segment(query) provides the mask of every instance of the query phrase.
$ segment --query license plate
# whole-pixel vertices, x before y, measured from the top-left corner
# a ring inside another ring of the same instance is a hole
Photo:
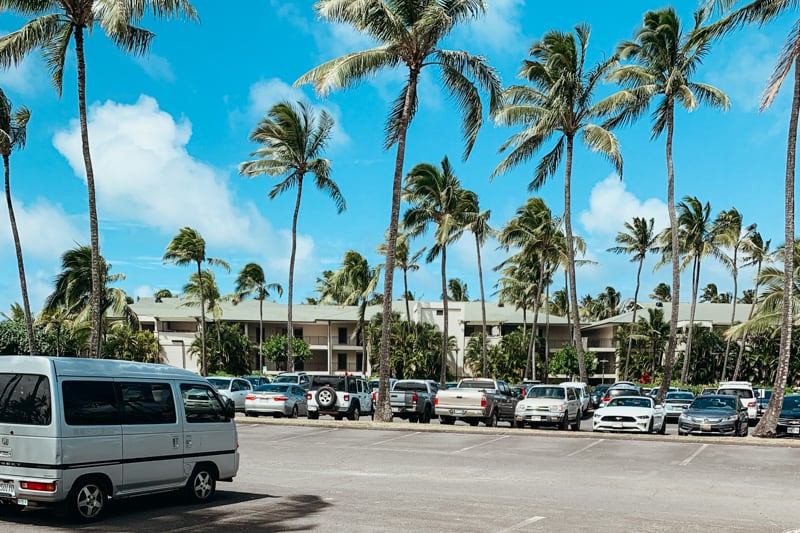
[[[15,486],[13,482],[5,481],[0,482],[0,494],[8,495],[13,497],[15,494]]]
[[[622,428],[623,426],[624,425],[620,422],[616,423],[613,423],[612,426],[614,428]]]
[[[789,427],[791,428],[787,428],[787,433],[792,434],[800,434],[800,427]]]
[[[535,416],[531,416],[531,420],[534,421],[541,421],[546,419],[546,417],[533,415]]]
[[[451,409],[450,412],[450,414],[455,415],[464,415],[466,411],[465,410]]]
[[[711,431],[711,425],[709,424],[703,424],[702,426],[702,430],[705,431]]]
[[[402,409],[398,407],[393,407],[392,410],[393,413],[398,413],[402,411]]]

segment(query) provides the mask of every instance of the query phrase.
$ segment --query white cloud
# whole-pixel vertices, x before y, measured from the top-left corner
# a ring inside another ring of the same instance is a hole
[[[88,242],[88,231],[81,231],[75,219],[65,214],[60,205],[54,205],[43,199],[40,199],[28,206],[17,201],[14,202],[14,211],[24,257],[40,259],[57,259],[66,250],[75,247],[76,243],[83,243]],[[0,224],[0,246],[7,258],[14,255],[12,231],[9,223]],[[8,221],[7,210],[3,207],[4,217]]]
[[[302,15],[300,10],[295,2],[284,2],[277,0],[271,0],[271,4],[275,10],[277,16],[288,21],[291,25],[305,33],[310,32],[310,24],[308,19]]]
[[[487,47],[500,52],[518,52],[521,46],[527,50],[527,43],[528,39],[524,36],[521,25],[522,16],[521,12],[525,6],[525,0],[491,0],[487,5],[485,16],[480,18],[468,25],[463,33],[470,43],[475,43],[475,49]]]
[[[720,69],[708,72],[708,81],[725,92],[731,100],[733,107],[746,112],[753,112],[758,110],[762,93],[775,65],[780,44],[762,34],[754,32],[748,32],[747,40],[739,40],[740,45],[723,59],[722,57],[715,63]]]
[[[253,251],[268,248],[275,235],[271,225],[250,202],[239,203],[229,189],[229,176],[191,156],[185,149],[191,135],[191,124],[185,119],[178,122],[158,107],[158,103],[151,97],[141,96],[134,105],[121,104],[111,101],[93,105],[89,113],[89,127],[100,217],[113,222],[134,223],[156,228],[169,235],[188,225],[198,230],[210,244],[227,248],[240,248]],[[83,178],[84,170],[78,121],[72,121],[68,128],[56,132],[53,142],[58,151],[68,160],[76,175]]]
[[[175,81],[175,76],[170,63],[166,58],[151,53],[145,56],[138,56],[134,57],[134,61],[142,68],[149,77],[158,80],[162,80],[170,83]]]
[[[655,218],[655,232],[668,226],[668,216],[666,204],[659,199],[651,198],[642,201],[626,189],[625,183],[616,176],[612,175],[593,186],[589,202],[589,210],[580,213],[579,220],[588,235],[603,235],[614,236],[624,229],[624,222],[630,222],[634,217]]]
[[[336,148],[348,145],[351,139],[342,127],[341,110],[336,106],[329,103],[325,105],[316,105],[310,104],[309,100],[302,89],[296,88],[277,78],[262,80],[251,85],[249,93],[249,100],[246,115],[248,122],[260,120],[272,106],[283,101],[293,103],[300,101],[313,106],[316,112],[323,110],[327,111],[334,119],[334,126],[331,137],[329,147]]]

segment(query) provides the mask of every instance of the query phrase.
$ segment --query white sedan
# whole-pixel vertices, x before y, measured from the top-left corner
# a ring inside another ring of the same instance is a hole
[[[604,407],[597,410],[593,417],[593,431],[623,431],[649,433],[658,432],[663,435],[666,430],[666,415],[663,405],[655,402],[653,398],[641,396],[619,396],[614,398]]]

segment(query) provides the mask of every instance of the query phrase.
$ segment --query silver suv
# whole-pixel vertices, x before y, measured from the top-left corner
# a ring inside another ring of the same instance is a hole
[[[273,379],[272,383],[285,383],[298,385],[305,390],[308,390],[310,386],[311,380],[307,373],[303,372],[284,372],[279,374]]]

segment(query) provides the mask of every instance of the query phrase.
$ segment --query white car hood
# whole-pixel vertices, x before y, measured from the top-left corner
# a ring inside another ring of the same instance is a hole
[[[654,412],[653,408],[625,406],[615,406],[607,407],[609,406],[596,410],[596,414],[603,416],[652,416]]]
[[[527,399],[520,400],[517,405],[517,409],[523,409],[528,407],[539,406],[545,406],[562,404],[567,401],[563,399],[553,398],[525,398]]]

